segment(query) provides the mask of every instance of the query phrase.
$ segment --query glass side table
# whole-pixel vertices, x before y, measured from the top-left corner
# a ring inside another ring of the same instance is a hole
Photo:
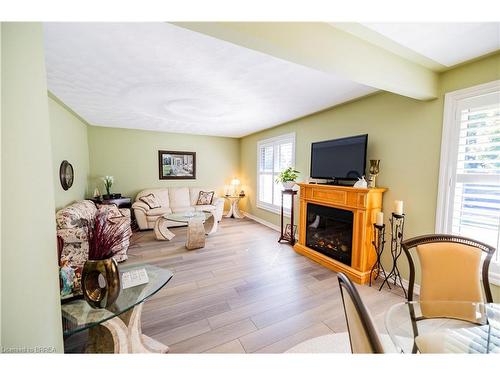
[[[113,305],[106,309],[94,309],[83,299],[71,301],[61,306],[63,322],[63,334],[65,338],[85,330],[89,330],[89,340],[86,352],[95,353],[165,353],[169,350],[167,346],[143,334],[141,330],[141,319],[143,302],[161,289],[171,280],[173,273],[169,270],[146,264],[136,264],[119,266],[120,276],[125,272],[145,268],[149,279],[149,283],[121,290],[119,297]]]
[[[500,304],[489,304],[460,301],[414,301],[399,303],[389,308],[385,316],[385,326],[397,350],[402,353],[500,353]]]

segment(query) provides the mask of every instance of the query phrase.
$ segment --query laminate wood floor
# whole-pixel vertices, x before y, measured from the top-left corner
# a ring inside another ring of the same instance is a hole
[[[142,318],[143,333],[169,346],[172,353],[252,353],[257,352],[280,353],[305,340],[318,336],[347,330],[336,273],[294,252],[291,246],[277,243],[278,232],[247,218],[241,220],[224,218],[217,233],[206,238],[206,248],[190,251],[185,248],[186,228],[172,228],[176,236],[172,241],[156,241],[152,230],[134,234],[133,243],[129,250],[129,263],[149,263],[172,270],[175,274],[169,284],[145,303]],[[390,306],[404,300],[397,290],[389,291],[359,285],[358,290],[374,318],[379,329],[384,332],[383,315]]]
[[[157,241],[152,230],[134,233],[129,251],[128,264],[147,262],[174,271],[174,277],[162,290],[145,302],[142,317],[143,333],[169,346],[171,353],[281,353],[308,339],[327,334],[342,332],[347,330],[336,273],[294,252],[291,245],[277,243],[278,232],[249,219],[233,219],[223,218],[217,233],[206,238],[206,248],[189,251],[184,247],[187,228],[170,228],[176,235],[172,241]],[[384,314],[390,306],[404,300],[397,289],[379,291],[375,288],[357,285],[361,296],[371,313],[379,330],[384,333]]]

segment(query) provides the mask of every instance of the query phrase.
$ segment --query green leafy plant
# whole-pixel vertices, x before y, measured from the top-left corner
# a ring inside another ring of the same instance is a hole
[[[102,179],[104,183],[105,188],[107,192],[107,195],[110,195],[111,193],[111,187],[113,184],[114,180],[113,176],[103,176]]]
[[[278,176],[276,180],[276,182],[280,182],[282,183],[287,182],[291,182],[295,181],[300,173],[300,172],[296,170],[291,167],[289,167],[281,172]]]

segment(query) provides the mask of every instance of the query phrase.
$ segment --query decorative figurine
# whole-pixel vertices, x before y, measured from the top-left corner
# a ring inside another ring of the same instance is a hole
[[[67,261],[63,261],[62,265],[60,268],[61,290],[61,298],[71,295],[73,292],[74,282],[75,276],[75,272],[73,268],[67,265]]]
[[[353,187],[358,188],[367,188],[367,181],[365,180],[365,176],[362,176],[362,178],[358,178],[358,180],[353,186]]]

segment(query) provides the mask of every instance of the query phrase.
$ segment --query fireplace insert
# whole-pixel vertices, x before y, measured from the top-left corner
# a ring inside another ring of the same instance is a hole
[[[351,211],[308,203],[307,210],[306,246],[342,263],[351,266],[352,245],[353,225],[353,212]]]

